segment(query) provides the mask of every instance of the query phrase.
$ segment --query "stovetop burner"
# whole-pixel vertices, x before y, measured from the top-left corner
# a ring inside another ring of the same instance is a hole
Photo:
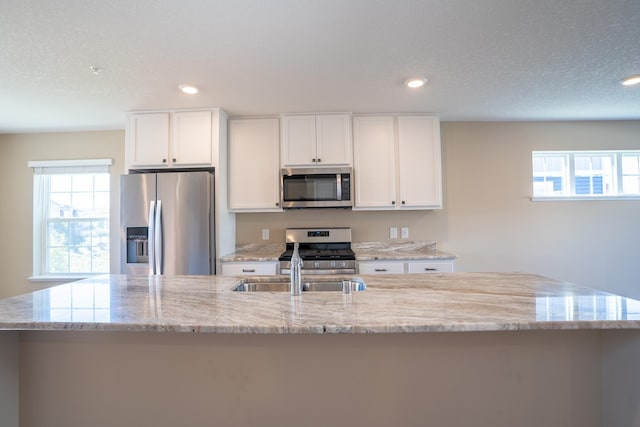
[[[286,229],[286,251],[279,257],[281,274],[288,274],[290,270],[290,263],[295,242],[299,244],[299,254],[303,261],[302,271],[307,274],[355,274],[355,254],[351,248],[351,230],[347,228],[332,228],[322,229],[314,228],[312,229]]]
[[[355,260],[355,253],[349,248],[345,248],[343,249],[299,249],[299,255],[304,260]],[[287,249],[279,258],[280,261],[290,261],[294,249]]]

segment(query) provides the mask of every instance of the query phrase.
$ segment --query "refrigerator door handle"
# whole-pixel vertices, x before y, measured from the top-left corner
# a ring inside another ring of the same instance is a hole
[[[161,200],[156,200],[155,221],[154,220],[155,231],[154,241],[155,247],[155,274],[160,275],[164,273],[163,269],[164,265],[163,260],[163,239],[162,216],[162,204]]]
[[[148,255],[149,273],[151,274],[155,274],[155,260],[156,256],[155,233],[155,201],[151,200],[149,207],[148,230],[148,243],[149,257]]]

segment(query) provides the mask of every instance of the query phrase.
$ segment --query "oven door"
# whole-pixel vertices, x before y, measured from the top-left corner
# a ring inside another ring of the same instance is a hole
[[[340,169],[282,169],[281,174],[281,205],[284,209],[333,207],[346,208],[352,207],[350,169],[345,167]]]

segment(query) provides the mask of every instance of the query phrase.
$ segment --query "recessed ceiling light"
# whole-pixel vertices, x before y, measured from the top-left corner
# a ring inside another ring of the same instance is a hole
[[[409,87],[410,88],[417,88],[421,87],[427,82],[427,78],[410,78],[405,81],[405,85]]]
[[[99,66],[93,65],[89,67],[93,74],[96,75],[100,74],[102,70]]]
[[[622,85],[626,86],[630,86],[640,84],[640,75],[633,75],[622,80],[621,83]]]
[[[182,84],[180,86],[179,84],[179,89],[183,92],[187,94],[197,94],[198,92],[198,88],[192,85]]]

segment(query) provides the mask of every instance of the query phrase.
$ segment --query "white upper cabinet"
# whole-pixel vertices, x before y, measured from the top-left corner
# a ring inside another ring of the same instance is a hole
[[[368,209],[391,209],[395,207],[396,195],[396,182],[394,136],[394,118],[390,116],[371,116],[367,117],[353,117],[354,144],[355,208]]]
[[[399,165],[398,172],[400,195],[400,207],[410,209],[437,209],[442,208],[441,179],[441,156],[439,122],[438,118],[419,116],[399,116],[397,120],[398,126],[398,161]]]
[[[441,183],[441,164],[439,122],[436,116],[362,116],[353,118],[354,128],[354,150],[355,202],[354,209],[367,210],[413,209],[418,210],[437,209],[442,207]]]
[[[230,209],[237,212],[248,211],[280,211],[279,162],[279,120],[275,118],[259,118],[255,119],[229,119],[229,201]]]
[[[321,115],[282,115],[281,120],[281,164],[285,167],[308,166],[350,166],[352,162],[351,114],[323,114]]]
[[[196,165],[212,165],[212,115],[210,111],[195,111],[193,112],[175,112],[172,116],[172,126],[171,163],[177,166]]]
[[[128,116],[126,138],[129,157],[131,166],[166,166],[168,157],[170,135],[169,131],[170,127],[170,113],[136,113]]]
[[[129,113],[127,121],[126,146],[127,168],[134,167],[150,168],[163,167],[213,166],[212,111],[165,111],[163,112],[149,112]]]

